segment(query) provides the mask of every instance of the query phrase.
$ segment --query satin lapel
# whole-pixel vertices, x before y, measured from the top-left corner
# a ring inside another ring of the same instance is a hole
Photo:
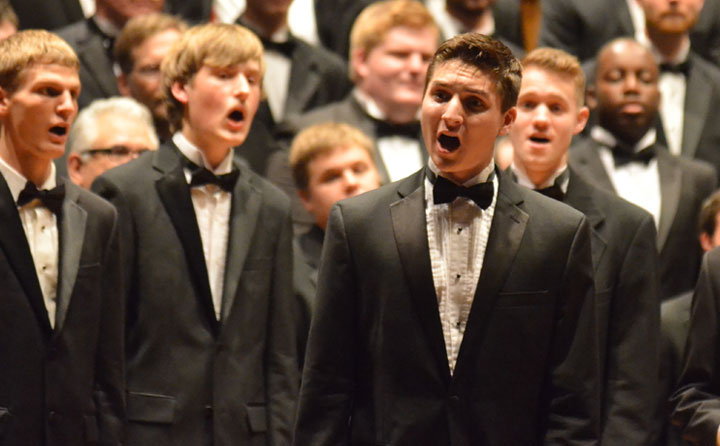
[[[296,41],[296,45],[293,54],[291,65],[291,74],[285,108],[285,116],[301,113],[312,96],[320,86],[321,78],[318,72],[317,63],[300,41]]]
[[[246,258],[254,236],[262,200],[262,193],[248,182],[248,172],[241,168],[241,174],[232,195],[231,216],[230,221],[227,256],[224,281],[222,304],[222,320],[226,320],[232,309]]]
[[[156,167],[165,174],[157,180],[156,185],[160,198],[175,228],[177,234],[182,244],[191,274],[191,278],[196,294],[200,300],[201,307],[205,310],[206,316],[216,335],[218,334],[219,325],[215,315],[205,262],[203,248],[189,188],[182,169],[178,161],[178,155],[173,147],[169,145],[161,147],[156,156]]]
[[[577,146],[570,149],[569,157],[571,164],[577,171],[581,175],[589,180],[598,187],[614,194],[617,193],[603,164],[597,151],[596,143],[589,139],[583,139]]]
[[[518,188],[522,187],[513,182],[510,175],[498,172],[500,183],[495,211],[491,226],[483,262],[482,270],[479,278],[466,329],[460,349],[453,378],[454,381],[463,380],[463,374],[473,372],[465,366],[472,363],[473,350],[482,343],[487,325],[497,299],[518,251],[529,217],[519,206],[523,200]]]
[[[444,340],[431,268],[425,214],[424,188],[422,186],[424,179],[424,169],[403,181],[398,190],[401,199],[391,205],[391,215],[395,240],[406,281],[409,286],[421,325],[425,332],[431,350],[437,361],[442,376],[449,382],[450,376]]]
[[[570,170],[570,176],[567,193],[564,202],[585,215],[592,228],[592,251],[593,265],[599,265],[607,246],[607,242],[601,235],[602,227],[605,220],[605,216],[596,206],[593,199],[592,186],[590,185],[572,170]]]
[[[95,35],[91,35],[83,42],[83,46],[78,50],[78,57],[83,60],[84,65],[107,96],[118,95],[118,90],[114,75],[109,77],[106,73],[114,73],[112,65],[108,61],[105,51],[102,45],[101,38]]]
[[[13,198],[4,178],[0,174],[0,229],[0,246],[20,283],[38,320],[39,325],[48,338],[52,335],[52,331],[39,282],[35,271],[35,267],[27,239]]]
[[[681,194],[682,178],[681,170],[677,167],[677,162],[667,151],[660,149],[657,156],[661,196],[661,208],[657,238],[657,245],[658,251],[661,251],[667,239],[677,211]]]
[[[85,233],[87,216],[87,212],[77,204],[78,196],[78,191],[64,180],[67,193],[63,205],[59,231],[60,235],[59,277],[58,302],[56,313],[55,336],[62,330],[66,317],[79,268]]]
[[[684,108],[684,116],[682,142],[682,149],[683,155],[690,158],[694,158],[703,129],[705,124],[709,122],[710,112],[710,103],[713,96],[711,85],[697,66],[699,62],[692,60],[695,58],[692,54],[689,56],[691,62],[689,75],[687,80],[686,93]]]

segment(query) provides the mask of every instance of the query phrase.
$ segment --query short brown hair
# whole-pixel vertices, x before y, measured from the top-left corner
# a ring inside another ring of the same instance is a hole
[[[224,67],[252,61],[259,62],[262,74],[265,68],[263,57],[263,47],[258,37],[245,27],[233,24],[205,24],[192,27],[182,35],[180,39],[174,43],[164,60],[161,68],[163,75],[163,90],[168,110],[168,117],[172,130],[180,129],[185,106],[173,97],[171,89],[175,81],[186,85],[203,66],[218,67]]]
[[[17,16],[9,0],[0,0],[0,23],[5,22],[10,22],[17,29],[19,25],[19,21]]]
[[[516,104],[522,77],[522,66],[509,48],[499,41],[488,36],[478,33],[465,33],[454,37],[444,42],[438,49],[433,57],[427,72],[425,86],[426,90],[435,70],[439,64],[453,60],[457,60],[465,64],[472,66],[485,73],[491,74],[497,84],[497,90],[502,99],[502,112],[507,111]]]
[[[168,30],[176,30],[182,34],[187,28],[187,24],[181,19],[167,14],[157,13],[143,15],[137,16],[129,20],[123,28],[121,33],[116,40],[114,46],[114,58],[119,65],[123,73],[128,74],[132,72],[135,63],[133,55],[133,50],[143,44],[146,40],[155,35]]]
[[[312,160],[323,154],[329,153],[338,148],[348,148],[354,145],[366,150],[374,164],[374,146],[370,139],[358,129],[347,124],[334,122],[325,122],[308,127],[298,134],[293,140],[289,156],[289,160],[294,180],[298,189],[303,190],[307,189],[309,182],[308,166]]]
[[[579,107],[583,106],[584,102],[586,78],[578,59],[574,56],[562,50],[553,48],[537,48],[526,55],[522,60],[522,64],[524,69],[532,66],[566,77],[574,83],[576,98],[576,102]]]
[[[35,64],[55,64],[79,70],[79,61],[74,51],[65,41],[56,35],[44,30],[25,30],[12,35],[0,42],[0,87],[12,93],[19,85],[23,73],[26,69]]]
[[[699,217],[699,234],[706,234],[710,237],[712,237],[716,231],[716,227],[717,217],[720,212],[720,190],[715,192],[703,202]]]
[[[412,0],[386,0],[370,4],[357,17],[352,27],[350,35],[350,58],[355,51],[360,50],[367,54],[375,47],[380,44],[391,29],[402,26],[417,29],[430,28],[436,31],[439,39],[440,31],[431,14],[422,3]],[[355,74],[351,65],[350,78],[355,79]]]

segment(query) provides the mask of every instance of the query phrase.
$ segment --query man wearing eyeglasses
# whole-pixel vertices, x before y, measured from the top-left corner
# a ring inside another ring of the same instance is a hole
[[[155,131],[151,114],[147,108],[130,98],[115,98],[96,100],[79,114],[70,131],[67,145],[69,154],[67,159],[68,177],[76,184],[88,190],[96,177],[108,170],[136,158],[142,153],[149,150],[156,150],[158,146],[158,138]]]

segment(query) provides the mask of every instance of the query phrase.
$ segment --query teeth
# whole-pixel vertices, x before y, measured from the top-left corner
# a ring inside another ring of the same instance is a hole
[[[438,138],[440,145],[445,149],[451,151],[456,150],[460,146],[460,142],[459,138],[452,136],[441,134]]]

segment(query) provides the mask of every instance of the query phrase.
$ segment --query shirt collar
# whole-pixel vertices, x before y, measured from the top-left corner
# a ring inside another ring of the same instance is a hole
[[[530,189],[542,189],[553,186],[557,178],[565,174],[567,170],[567,163],[557,169],[543,184],[536,186],[522,170],[513,162],[511,165],[511,169],[516,178],[517,183],[520,185]],[[563,192],[567,194],[567,191],[569,176],[565,175],[561,180],[559,185]]]
[[[490,162],[481,172],[476,175],[460,185],[464,187],[469,187],[480,183],[487,182],[494,170],[494,163]],[[431,170],[436,176],[444,176],[437,166],[436,166],[430,157],[428,161],[428,166]]]
[[[17,202],[20,193],[25,187],[28,181],[24,176],[12,167],[0,156],[0,173],[4,178],[10,190],[14,202]],[[37,189],[44,190],[52,189],[56,187],[56,169],[54,163],[50,162],[50,172],[47,178]]]
[[[607,130],[600,126],[595,125],[591,130],[591,138],[595,141],[606,146],[611,149],[618,145],[618,140]],[[651,128],[635,145],[633,148],[633,152],[638,152],[656,143],[657,137],[655,128]]]
[[[199,149],[184,136],[179,130],[173,135],[172,139],[173,143],[177,146],[181,153],[189,160],[197,165],[205,168],[215,174],[220,175],[230,173],[232,169],[232,161],[234,153],[234,149],[231,148],[226,156],[220,163],[217,168],[213,169],[207,161],[203,152]]]

